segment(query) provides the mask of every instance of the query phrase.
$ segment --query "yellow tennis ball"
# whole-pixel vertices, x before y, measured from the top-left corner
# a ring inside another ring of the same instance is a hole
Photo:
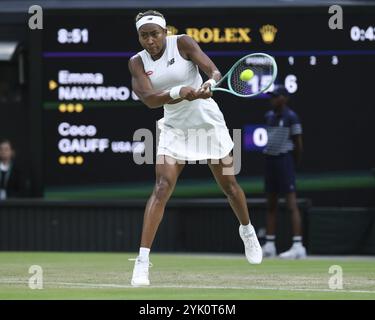
[[[254,76],[254,72],[252,70],[248,69],[247,69],[243,71],[242,71],[240,75],[240,79],[243,81],[247,81],[252,80],[250,79]]]

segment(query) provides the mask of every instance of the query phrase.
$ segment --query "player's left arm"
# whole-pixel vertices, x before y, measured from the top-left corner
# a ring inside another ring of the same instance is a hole
[[[197,42],[189,36],[183,35],[178,38],[178,47],[180,51],[184,54],[187,59],[193,62],[207,75],[209,79],[213,79],[217,82],[222,78],[221,74],[217,67],[213,62],[201,49]],[[211,94],[209,96],[213,95],[209,90],[205,90],[211,86],[211,82],[207,81],[202,85],[203,92],[204,91]]]

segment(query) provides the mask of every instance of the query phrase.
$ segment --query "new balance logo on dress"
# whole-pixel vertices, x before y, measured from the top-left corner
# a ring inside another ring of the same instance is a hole
[[[172,59],[167,62],[167,67],[173,64],[174,64],[175,60],[173,57]]]

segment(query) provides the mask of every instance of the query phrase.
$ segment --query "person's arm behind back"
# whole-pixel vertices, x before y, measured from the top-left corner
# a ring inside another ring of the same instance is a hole
[[[302,136],[301,134],[297,135],[293,135],[292,138],[294,145],[294,149],[293,153],[296,164],[298,164],[301,162],[302,156],[303,147]]]
[[[294,114],[291,125],[291,136],[294,146],[294,148],[293,153],[296,164],[299,164],[301,161],[303,149],[302,132],[302,126],[298,116]]]

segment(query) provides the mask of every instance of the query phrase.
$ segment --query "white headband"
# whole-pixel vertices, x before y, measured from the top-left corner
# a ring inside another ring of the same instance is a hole
[[[166,23],[165,19],[159,16],[155,16],[149,15],[143,17],[138,21],[136,23],[136,27],[138,31],[139,29],[139,28],[145,24],[151,23],[156,24],[163,28],[164,29],[166,29]]]

